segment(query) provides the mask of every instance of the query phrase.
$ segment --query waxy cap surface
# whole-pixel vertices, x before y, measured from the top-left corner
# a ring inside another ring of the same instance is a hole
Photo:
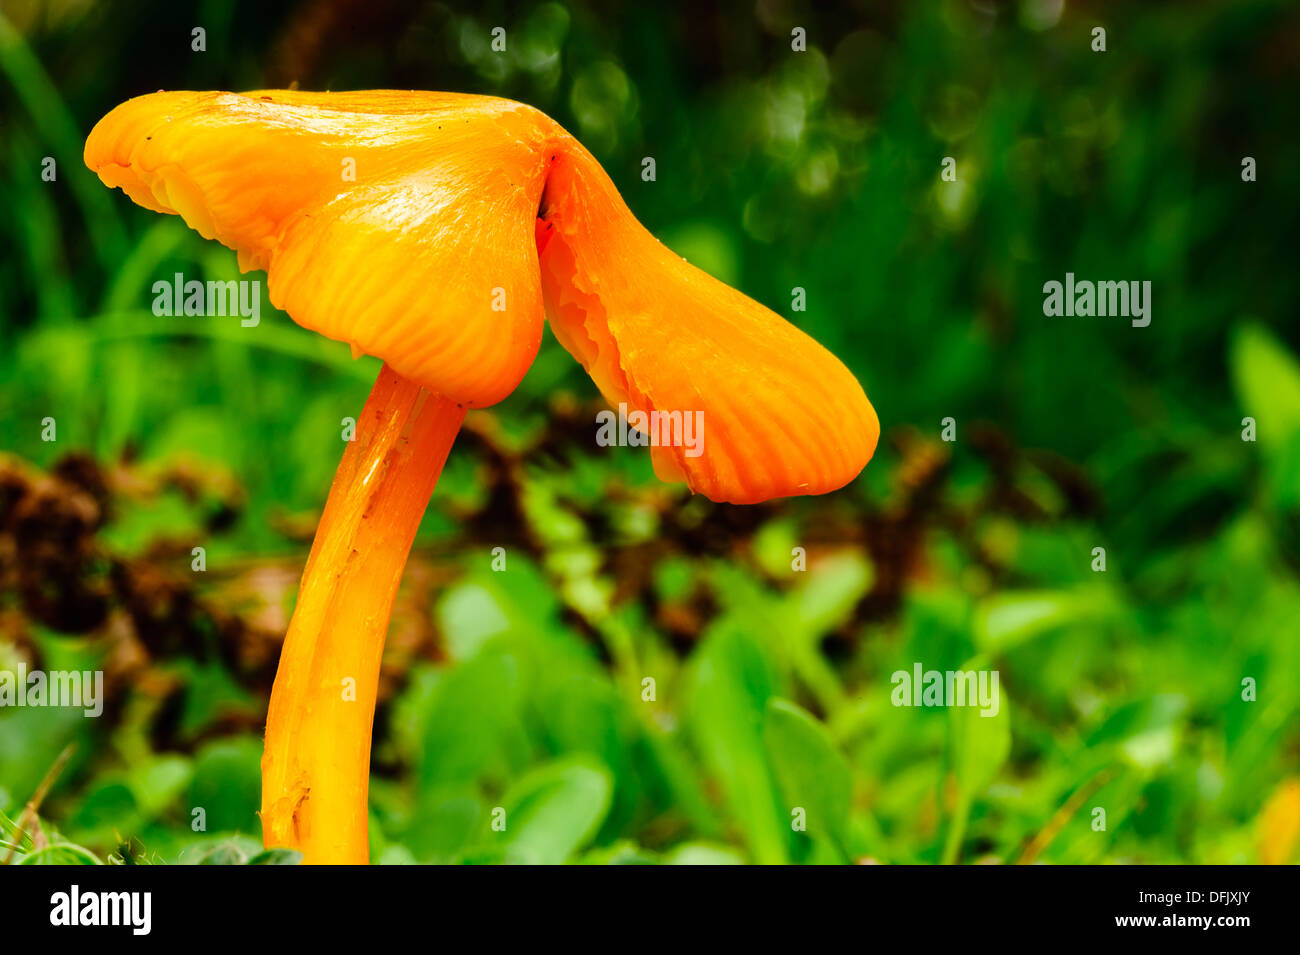
[[[84,160],[110,186],[121,186],[137,203],[156,211],[180,214],[193,229],[238,251],[241,269],[266,269],[271,300],[300,324],[384,359],[403,375],[468,406],[481,407],[500,401],[514,389],[537,354],[544,316],[534,239],[534,222],[550,159],[545,146],[558,127],[537,110],[508,100],[455,94],[382,91],[352,93],[248,92],[159,92],[128,101],[100,120],[87,141]]]
[[[653,237],[634,217],[597,161],[577,143],[549,176],[538,235],[548,315],[557,337],[583,364],[609,402],[645,412],[698,413],[703,432],[702,453],[693,456],[684,445],[651,447],[656,472],[663,480],[685,480],[692,490],[715,500],[743,504],[784,496],[825,493],[842,487],[858,475],[874,451],[880,430],[876,414],[856,378],[833,354],[782,317],[687,262]]]
[[[180,92],[153,94],[130,100],[101,120],[86,143],[86,162],[109,186],[120,186],[141,206],[179,214],[196,230],[238,251],[241,267],[267,269],[271,300],[301,324],[382,358],[402,375],[466,406],[484,408],[512,392],[536,355],[545,315],[562,345],[580,361],[608,400],[637,412],[699,417],[699,448],[662,444],[651,448],[656,473],[717,501],[751,503],[776,497],[831,492],[852,480],[871,458],[880,432],[875,412],[853,374],[831,353],[780,316],[689,264],[654,239],[632,215],[596,159],[559,125],[532,107],[491,97],[399,91],[332,93],[263,91],[244,94]]]

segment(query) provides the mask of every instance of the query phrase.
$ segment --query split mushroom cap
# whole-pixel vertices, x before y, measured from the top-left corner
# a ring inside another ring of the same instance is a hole
[[[775,497],[830,492],[853,480],[871,457],[880,432],[876,415],[858,382],[837,358],[785,319],[684,261],[657,241],[636,220],[599,164],[572,136],[538,110],[507,100],[472,95],[393,91],[325,93],[258,91],[249,93],[161,92],[129,100],[102,119],[86,141],[86,165],[147,209],[180,214],[193,229],[238,251],[241,269],[266,269],[271,301],[302,325],[382,358],[400,374],[469,408],[489,406],[511,393],[536,355],[546,314],[559,341],[581,362],[607,399],[644,413],[701,414],[701,454],[663,443],[651,449],[657,474],[720,502],[751,503]]]
[[[627,208],[604,169],[575,141],[568,162],[557,163],[548,179],[538,231],[543,285],[551,326],[560,342],[582,363],[608,401],[644,411],[701,413],[704,452],[693,457],[686,446],[660,444],[651,448],[656,474],[665,481],[682,481],[712,500],[746,504],[784,496],[832,492],[855,478],[873,454],[880,433],[877,416],[856,378],[834,355],[782,317],[682,259],[653,237]]]

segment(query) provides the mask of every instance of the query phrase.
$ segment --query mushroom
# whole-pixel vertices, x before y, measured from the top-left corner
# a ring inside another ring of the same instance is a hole
[[[267,716],[261,813],[265,845],[299,848],[308,863],[366,863],[370,742],[379,666],[394,597],[420,519],[467,410],[488,407],[511,394],[536,355],[546,316],[561,344],[581,362],[607,400],[644,414],[696,414],[708,429],[698,449],[661,441],[650,448],[656,473],[719,502],[743,503],[836,490],[855,478],[875,451],[879,422],[859,383],[834,356],[778,315],[677,257],[642,228],[592,155],[548,116],[521,103],[473,95],[394,91],[330,93],[260,91],[248,93],[160,92],[129,100],[100,120],[86,142],[85,161],[107,183],[154,211],[179,214],[189,226],[237,251],[241,270],[266,269],[271,300],[300,324],[385,361],[330,489],[281,655]]]

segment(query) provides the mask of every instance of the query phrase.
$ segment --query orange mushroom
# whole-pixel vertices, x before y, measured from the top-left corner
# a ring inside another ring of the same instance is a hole
[[[371,731],[379,666],[392,604],[413,537],[466,410],[492,405],[512,392],[535,357],[546,314],[560,342],[582,363],[608,401],[642,413],[699,414],[708,431],[697,453],[663,441],[651,448],[656,473],[717,501],[750,503],[783,496],[830,492],[853,480],[871,457],[879,434],[876,416],[857,380],[835,357],[784,319],[674,255],[640,226],[597,161],[553,120],[529,106],[495,98],[445,93],[260,91],[251,93],[161,92],[129,100],[100,120],[85,144],[86,165],[148,209],[181,215],[189,226],[237,251],[242,270],[266,269],[271,300],[298,323],[385,361],[335,477],[305,570],[271,696],[263,762],[262,822],[265,844],[300,848],[307,863],[368,862],[367,799]]]

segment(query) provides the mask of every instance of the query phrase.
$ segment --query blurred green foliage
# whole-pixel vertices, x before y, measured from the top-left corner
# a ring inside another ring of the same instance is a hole
[[[274,649],[243,670],[228,659],[229,615],[266,618],[247,632],[278,632],[340,449],[340,420],[359,410],[378,365],[299,328],[264,301],[258,328],[230,319],[153,317],[149,287],[160,277],[233,278],[235,255],[105,189],[80,161],[83,136],[118,101],[159,88],[431,88],[507,95],[547,110],[593,148],[641,220],[676,251],[795,321],[842,358],[862,380],[885,427],[880,451],[860,480],[830,498],[743,509],[713,506],[658,484],[636,448],[598,454],[590,439],[592,384],[549,336],[523,386],[459,443],[424,525],[393,636],[375,733],[372,850],[376,862],[564,862],[1294,861],[1300,672],[1300,376],[1294,257],[1300,178],[1294,120],[1300,10],[1279,0],[1179,4],[965,3],[636,5],[609,17],[598,4],[297,3],[6,3],[0,21],[0,427],[5,451],[49,473],[73,450],[97,461],[112,492],[84,575],[104,582],[108,609],[87,627],[51,626],[12,583],[14,552],[0,550],[0,666],[116,667],[123,675],[105,719],[45,708],[0,712],[0,801],[5,838],[61,751],[76,746],[40,808],[45,849],[28,839],[14,851],[25,861],[264,862],[257,836],[259,736]],[[1043,316],[1042,285],[1070,271],[1082,278],[1152,281],[1152,323]],[[999,714],[891,706],[891,672],[994,667],[1002,676]],[[132,605],[145,570],[188,580],[184,615]],[[197,585],[189,573],[189,545],[205,546],[210,573]],[[189,477],[134,496],[122,488],[178,470]],[[791,288],[806,289],[808,311],[790,314]],[[251,602],[243,583],[279,571]],[[496,25],[509,31],[505,56],[488,45]],[[957,442],[937,441],[943,418],[957,421]],[[790,51],[792,27],[807,29],[807,52]],[[496,545],[508,546],[508,570],[490,570]],[[190,50],[193,26],[207,29],[207,52]],[[956,159],[957,183],[940,180],[942,157]],[[1242,181],[1242,157],[1258,161],[1258,182]],[[1107,28],[1107,52],[1090,49],[1094,26]],[[791,569],[793,547],[807,549],[807,571]],[[656,181],[640,179],[644,156],[656,158]]]

